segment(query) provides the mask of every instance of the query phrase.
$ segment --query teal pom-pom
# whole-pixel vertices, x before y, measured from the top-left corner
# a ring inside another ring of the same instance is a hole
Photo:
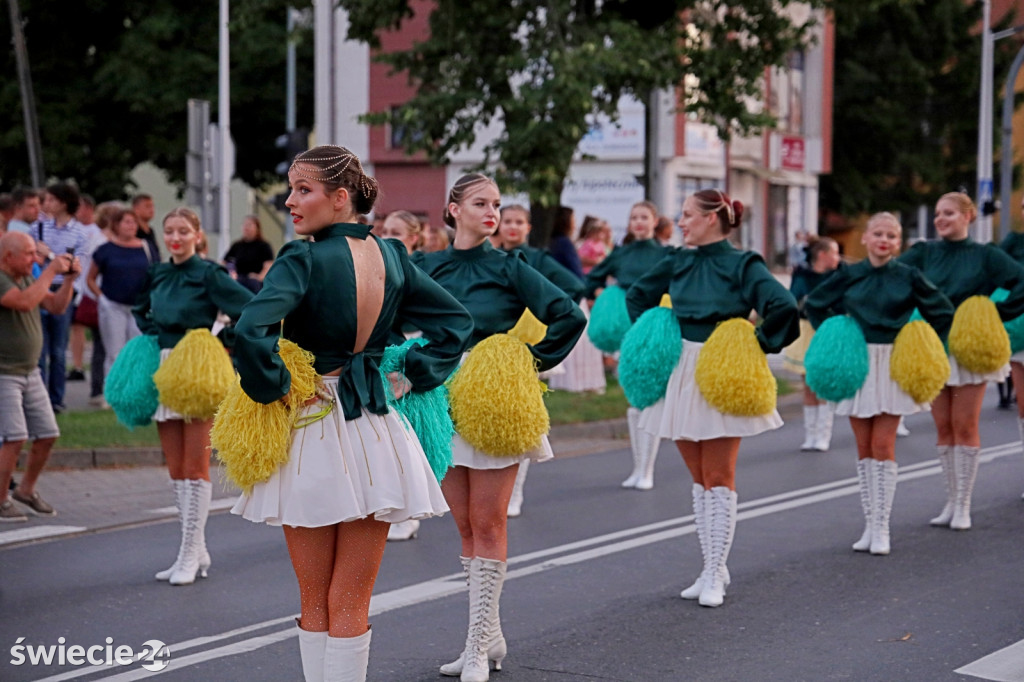
[[[920,312],[918,308],[915,307],[908,321],[908,323],[913,321],[924,320],[924,319]]]
[[[805,355],[806,384],[819,397],[827,401],[836,402],[852,398],[863,385],[868,375],[868,349],[863,333],[856,321],[848,316],[836,316],[828,319],[817,330]]]
[[[678,322],[671,309],[659,306],[648,310],[641,315],[623,337],[619,362],[619,381],[630,404],[639,409],[648,407],[664,397],[669,379],[678,361],[682,347],[682,339]]]
[[[1011,353],[1017,353],[1024,350],[1024,315],[1003,323],[1009,337],[1011,346]],[[1006,300],[1009,294],[1008,290],[1001,288],[997,288],[990,296],[991,300],[996,303]]]
[[[155,336],[147,335],[140,335],[128,341],[118,354],[105,380],[104,397],[111,406],[118,420],[130,429],[149,424],[159,405],[159,395],[152,376],[160,366],[160,349]]]
[[[388,405],[406,418],[419,440],[436,479],[440,483],[452,465],[452,438],[455,432],[448,405],[447,390],[443,385],[425,392],[408,391],[398,399],[394,398],[387,375],[392,372],[404,373],[406,353],[414,345],[425,345],[428,341],[422,338],[408,339],[403,344],[390,346],[385,349],[379,368],[387,396]]]
[[[605,288],[594,302],[588,327],[588,334],[591,341],[597,348],[606,353],[613,353],[619,350],[624,336],[631,326],[631,322],[626,308],[625,291],[614,284]]]

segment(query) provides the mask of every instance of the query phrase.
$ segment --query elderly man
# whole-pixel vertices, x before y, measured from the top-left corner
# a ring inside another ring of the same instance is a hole
[[[73,282],[80,272],[79,260],[68,254],[54,255],[37,280],[31,274],[36,257],[36,246],[31,236],[21,232],[9,232],[0,237],[0,336],[4,341],[0,346],[0,522],[27,521],[25,513],[14,501],[39,515],[55,515],[54,509],[42,499],[35,489],[36,482],[60,433],[38,365],[42,342],[40,308],[58,315],[67,308],[73,296]],[[25,471],[18,486],[9,493],[8,488],[22,445],[29,439],[33,441]],[[51,284],[58,275],[64,276],[57,291],[51,291]]]

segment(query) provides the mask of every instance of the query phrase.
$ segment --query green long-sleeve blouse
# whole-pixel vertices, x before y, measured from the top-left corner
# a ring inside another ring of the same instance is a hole
[[[917,243],[898,260],[916,268],[957,306],[972,295],[990,296],[994,290],[1001,287],[1009,291],[1007,298],[996,305],[1002,320],[1007,321],[1024,314],[1024,268],[993,244],[981,245],[968,238],[959,241],[941,240]]]
[[[804,303],[804,310],[814,329],[832,315],[848,314],[857,321],[868,344],[891,344],[911,316],[915,306],[943,340],[947,336],[955,310],[950,300],[931,283],[917,268],[892,260],[876,268],[866,259],[835,273],[825,284],[814,289]]]
[[[528,264],[543,275],[577,303],[582,299],[584,285],[583,281],[560,263],[547,251],[524,244],[506,251],[511,252],[522,253]]]
[[[479,247],[461,250],[450,247],[444,251],[425,254],[419,260],[420,267],[466,307],[473,319],[474,327],[472,337],[472,345],[494,334],[508,332],[516,323],[526,307],[548,327],[545,339],[529,347],[541,371],[554,367],[567,356],[584,330],[586,319],[572,299],[530,266],[517,254],[508,254],[484,241]]]
[[[1010,231],[1000,243],[1000,248],[1004,251],[1014,260],[1019,263],[1024,264],[1024,233],[1014,231]]]
[[[756,253],[737,250],[726,239],[697,248],[673,250],[629,288],[626,299],[629,315],[634,321],[646,310],[657,305],[666,291],[670,294],[673,310],[679,322],[683,338],[695,342],[705,342],[718,323],[734,318],[747,318],[754,309],[764,321],[755,330],[760,347],[767,353],[778,352],[799,336],[799,320],[796,301],[790,293],[770,272],[761,257]]]
[[[212,327],[220,310],[233,320],[237,320],[243,307],[253,296],[252,292],[232,279],[223,266],[194,255],[179,265],[169,261],[152,265],[133,311],[137,325],[143,334],[157,336],[159,348],[173,348],[190,329]]]
[[[291,376],[277,353],[279,334],[315,355],[314,369],[321,375],[342,368],[337,389],[346,420],[359,418],[362,408],[379,415],[388,411],[378,364],[395,323],[409,322],[421,330],[430,343],[411,348],[406,356],[404,372],[415,391],[427,391],[440,385],[456,367],[472,333],[472,320],[464,308],[439,286],[410,264],[403,245],[370,236],[368,225],[341,223],[326,227],[315,235],[315,241],[294,241],[284,245],[266,276],[263,288],[245,308],[236,327],[235,356],[243,390],[254,400],[265,404],[281,398],[289,391]],[[357,287],[353,259],[346,237],[377,240],[385,267],[384,295],[380,312],[363,352],[353,352],[357,331]]]
[[[613,277],[617,285],[624,290],[628,290],[635,282],[650,271],[668,253],[675,249],[662,245],[654,238],[632,242],[626,245],[615,248],[609,255],[591,269],[585,280],[584,297],[593,298],[597,290],[605,286],[609,277]]]

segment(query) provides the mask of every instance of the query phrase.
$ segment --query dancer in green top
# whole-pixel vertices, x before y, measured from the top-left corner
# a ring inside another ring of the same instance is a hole
[[[1004,322],[1024,313],[1024,268],[993,244],[980,245],[969,238],[969,226],[978,214],[973,202],[965,193],[951,192],[942,196],[936,203],[934,221],[939,240],[915,244],[900,260],[921,270],[957,307],[973,295],[989,296],[998,287],[1009,290],[1008,297],[995,305]],[[978,468],[980,453],[979,418],[987,381],[1003,381],[1010,367],[1003,367],[994,372],[982,375],[971,372],[960,366],[955,357],[950,356],[951,374],[946,386],[932,405],[932,416],[936,426],[938,457],[946,477],[947,497],[943,510],[929,523],[964,531],[971,527],[971,497]]]

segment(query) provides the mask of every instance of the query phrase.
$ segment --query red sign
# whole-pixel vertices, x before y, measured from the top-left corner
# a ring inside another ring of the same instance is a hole
[[[781,168],[787,170],[793,170],[800,171],[804,170],[805,164],[805,145],[803,137],[783,136],[781,142]]]

